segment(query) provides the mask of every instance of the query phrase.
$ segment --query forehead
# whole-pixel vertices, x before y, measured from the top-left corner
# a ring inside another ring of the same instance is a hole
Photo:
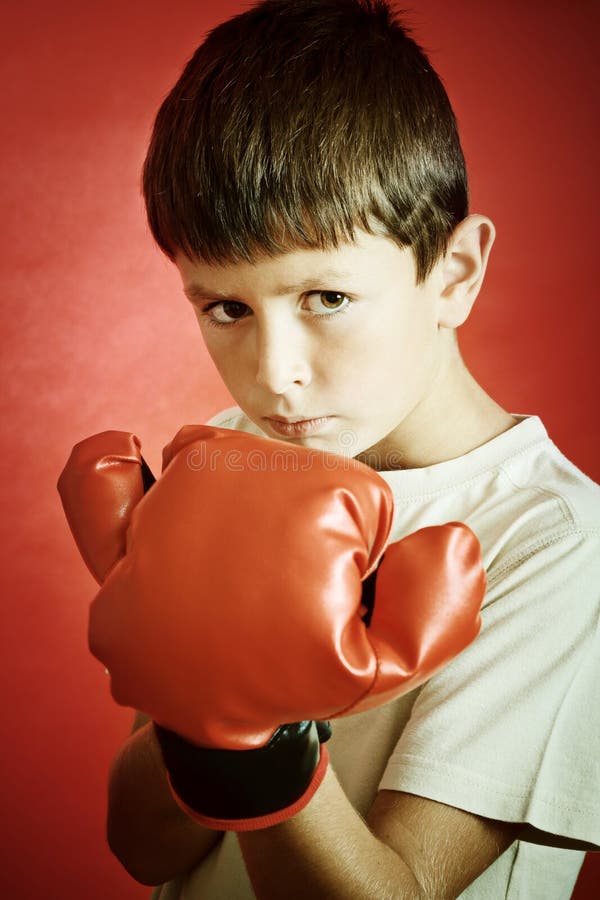
[[[245,261],[216,264],[197,259],[191,260],[181,253],[176,256],[175,262],[181,276],[185,293],[191,299],[202,297],[230,297],[242,290],[275,296],[288,296],[318,287],[361,290],[391,281],[397,284],[399,279],[414,284],[416,272],[412,252],[406,248],[399,248],[391,239],[359,232],[355,240],[331,249],[297,249],[275,256],[261,256],[251,262]]]

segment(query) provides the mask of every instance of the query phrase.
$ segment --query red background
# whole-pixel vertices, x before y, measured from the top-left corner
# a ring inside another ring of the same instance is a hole
[[[1,743],[3,788],[2,881],[7,897],[100,900],[148,896],[114,862],[104,844],[103,825],[107,765],[129,727],[130,713],[113,706],[101,667],[87,654],[86,606],[95,589],[66,530],[54,484],[72,445],[83,436],[108,428],[134,430],[143,438],[148,461],[158,469],[160,449],[181,423],[202,421],[229,402],[204,351],[172,270],[150,243],[138,190],[139,172],[154,112],[208,26],[244,8],[241,2],[110,0],[36,2],[26,0],[2,12],[2,140],[3,252],[2,467],[2,637],[4,734]],[[598,317],[596,291],[599,273],[596,235],[598,6],[593,0],[569,3],[523,0],[497,4],[416,0],[410,19],[446,83],[458,115],[471,175],[473,210],[489,214],[499,230],[485,289],[463,334],[464,355],[482,384],[511,412],[540,413],[556,443],[587,473],[599,480],[597,399]],[[579,898],[597,896],[600,858],[589,858],[575,895]]]

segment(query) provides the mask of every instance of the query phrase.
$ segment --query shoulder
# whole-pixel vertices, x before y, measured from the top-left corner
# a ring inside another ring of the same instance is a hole
[[[579,568],[579,585],[587,581],[586,595],[591,591],[590,577],[600,557],[600,487],[569,461],[553,442],[539,417],[519,415],[515,426],[465,455],[423,469],[401,470],[380,473],[393,491],[396,509],[393,538],[397,540],[420,528],[450,521],[463,521],[474,531],[480,542],[489,587],[486,602],[512,588],[526,586],[533,590],[550,576],[556,586],[565,576],[564,566],[569,568],[575,563]]]
[[[570,565],[576,557],[588,574],[595,561],[600,561],[600,487],[566,458],[547,435],[526,450],[505,460],[499,469],[498,476],[504,483],[504,489],[500,491],[505,507],[504,514],[499,517],[503,526],[503,532],[490,556],[488,573],[492,582],[514,568],[528,562],[532,568],[539,570],[555,563]]]
[[[502,465],[502,472],[511,484],[515,496],[521,495],[528,499],[532,507],[544,506],[547,513],[551,513],[551,520],[558,526],[562,525],[582,529],[600,530],[600,487],[565,457],[544,430],[545,437],[529,447],[526,451],[508,458]]]
[[[519,415],[515,426],[462,456],[420,469],[398,470],[380,473],[393,491],[396,508],[393,538],[398,539],[419,528],[453,520],[465,522],[479,537],[486,568],[491,575],[499,567],[504,568],[508,560],[516,561],[529,556],[536,550],[562,541],[577,540],[578,536],[600,534],[600,487],[569,461],[553,442],[539,417]]]

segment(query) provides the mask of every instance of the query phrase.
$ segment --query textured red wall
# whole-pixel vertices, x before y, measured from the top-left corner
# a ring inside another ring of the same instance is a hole
[[[207,27],[243,8],[243,3],[151,0],[25,1],[3,9],[0,66],[4,112],[1,118],[3,292],[1,397],[3,514],[1,529],[3,697],[1,873],[6,895],[16,900],[38,897],[67,900],[144,897],[148,892],[125,875],[104,846],[103,832],[106,767],[129,726],[130,715],[112,705],[101,668],[86,652],[86,605],[95,590],[66,530],[55,489],[56,478],[73,443],[85,435],[108,428],[133,429],[145,439],[146,457],[158,469],[160,448],[181,423],[201,421],[229,402],[204,352],[173,272],[149,241],[138,191],[139,171],[154,111]],[[466,357],[485,387],[513,412],[540,412],[557,444],[586,472],[599,479],[597,393],[599,255],[596,245],[596,133],[598,8],[592,0],[486,3],[466,1],[415,0],[411,20],[447,85],[458,114],[471,173],[473,208],[494,218],[499,234],[484,293],[462,339]],[[576,897],[593,897],[600,866],[591,862]]]

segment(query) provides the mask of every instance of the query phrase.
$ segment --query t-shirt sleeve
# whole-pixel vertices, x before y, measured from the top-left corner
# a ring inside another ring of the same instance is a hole
[[[573,530],[529,547],[517,558],[488,573],[488,591],[482,613],[483,629],[472,645],[421,689],[409,721],[387,765],[380,787],[413,793],[490,818],[527,824],[524,839],[564,847],[600,848],[600,535],[594,531]]]

